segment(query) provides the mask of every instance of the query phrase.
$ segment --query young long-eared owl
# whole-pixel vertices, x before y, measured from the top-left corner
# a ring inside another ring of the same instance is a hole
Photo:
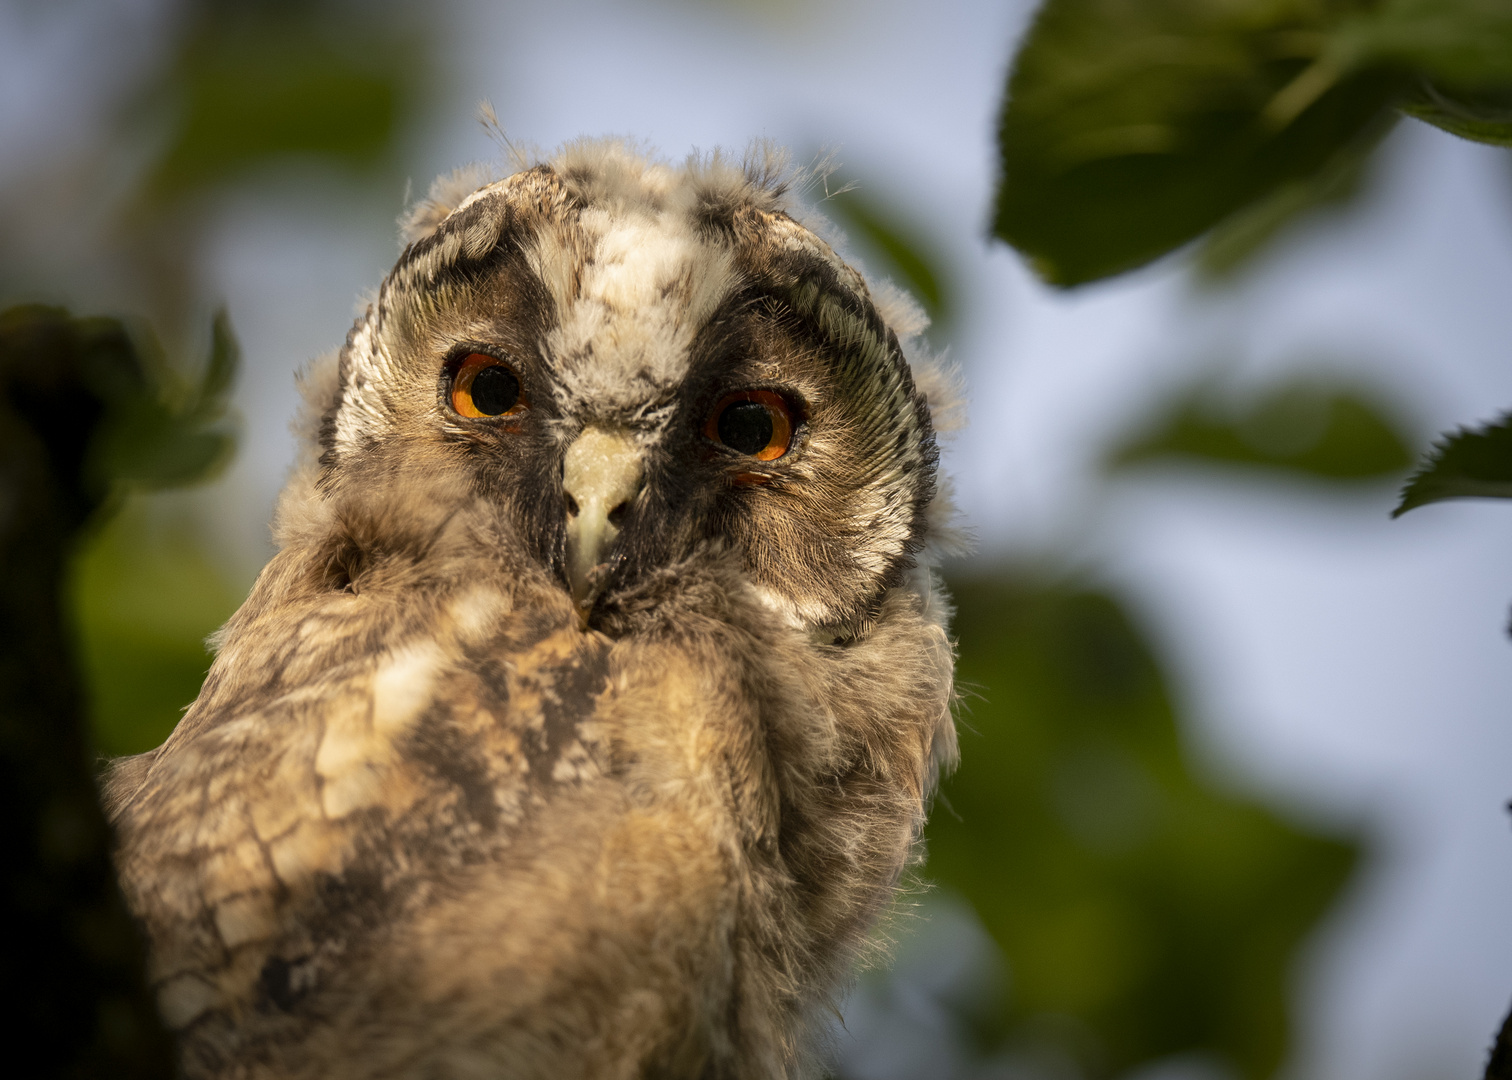
[[[151,941],[150,977],[191,1078],[776,1078],[814,1075],[833,996],[908,864],[939,767],[953,757],[951,646],[929,560],[943,537],[934,433],[945,383],[903,355],[920,322],[906,299],[873,287],[795,217],[779,157],[758,149],[739,165],[715,155],[674,168],[610,141],[577,143],[500,181],[449,177],[408,218],[406,248],[338,355],[306,375],[305,448],[277,511],[278,551],[225,629],[202,693],[161,748],[118,764],[106,783],[125,890]]]

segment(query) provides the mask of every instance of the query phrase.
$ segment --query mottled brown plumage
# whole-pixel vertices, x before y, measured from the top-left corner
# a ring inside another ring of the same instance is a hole
[[[202,695],[160,749],[119,763],[107,783],[126,890],[154,946],[151,975],[192,1077],[574,1077],[758,1078],[812,1076],[824,1010],[908,864],[939,765],[952,757],[951,650],[927,560],[941,539],[931,407],[904,358],[896,331],[917,331],[905,303],[878,304],[858,274],[790,215],[782,174],[760,153],[739,168],[717,158],[671,169],[614,142],[583,143],[476,191],[443,181],[409,221],[410,243],[336,361],[311,370],[306,452],[279,507],[280,549],[223,635]],[[792,447],[762,461],[710,437],[710,409],[732,391],[779,392],[794,410]],[[454,406],[459,357],[480,352],[506,363],[521,389],[516,414],[468,417]]]

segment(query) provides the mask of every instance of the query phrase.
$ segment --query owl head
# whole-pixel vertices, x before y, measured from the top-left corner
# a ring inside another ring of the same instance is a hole
[[[627,598],[650,579],[702,562],[730,566],[780,619],[834,642],[864,634],[888,591],[905,582],[934,532],[937,453],[931,410],[901,347],[922,325],[907,301],[878,293],[799,217],[789,198],[795,176],[779,155],[761,147],[738,163],[718,155],[670,167],[619,141],[580,141],[501,180],[463,173],[441,180],[405,223],[407,245],[335,360],[306,379],[313,410],[307,466],[287,497],[284,524],[310,519],[287,505],[321,503],[326,520],[398,493],[431,508],[415,528],[465,506],[490,508],[501,556],[568,596],[582,625],[611,632]],[[360,578],[361,542],[345,554],[333,540],[332,573]]]

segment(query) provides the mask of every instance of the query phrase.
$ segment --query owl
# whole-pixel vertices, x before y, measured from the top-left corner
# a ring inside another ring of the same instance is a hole
[[[215,642],[217,654],[199,697],[159,749],[116,763],[105,786],[124,889],[150,943],[150,979],[190,1078],[771,1078],[817,1076],[836,994],[911,862],[938,770],[955,755],[948,608],[930,568],[949,536],[934,434],[950,387],[929,364],[912,371],[903,350],[922,325],[905,298],[867,283],[798,217],[791,172],[773,150],[667,164],[622,141],[574,142],[498,180],[462,173],[439,182],[406,222],[407,245],[338,353],[305,373],[301,455],[276,510],[277,552]]]

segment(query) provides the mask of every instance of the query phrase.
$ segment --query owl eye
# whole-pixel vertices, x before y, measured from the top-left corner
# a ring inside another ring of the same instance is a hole
[[[705,436],[742,454],[753,456],[762,461],[770,461],[781,457],[789,450],[793,429],[792,410],[781,395],[767,390],[748,390],[728,394],[715,406],[704,426]]]
[[[462,416],[473,418],[517,415],[525,410],[525,403],[520,382],[516,374],[498,358],[482,353],[471,353],[466,356],[452,378],[451,403],[455,411]]]

